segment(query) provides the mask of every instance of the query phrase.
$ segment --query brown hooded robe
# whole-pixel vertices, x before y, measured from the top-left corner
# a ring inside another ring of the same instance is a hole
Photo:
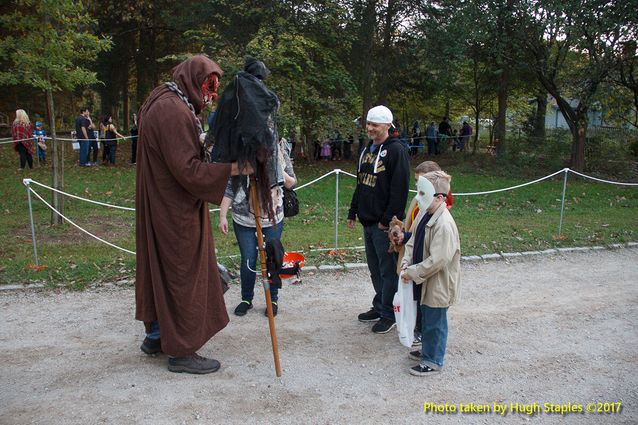
[[[229,322],[216,260],[209,218],[208,201],[217,204],[221,202],[231,169],[230,164],[204,163],[196,119],[183,101],[165,86],[160,86],[153,91],[139,111],[139,136],[137,149],[136,206],[136,319],[149,324],[157,319],[160,327],[162,351],[171,356],[180,357],[194,353]],[[173,69],[173,80],[188,98],[198,114],[204,106],[200,88],[209,74],[216,73],[221,77],[223,72],[217,64],[203,55],[197,55],[183,62]]]

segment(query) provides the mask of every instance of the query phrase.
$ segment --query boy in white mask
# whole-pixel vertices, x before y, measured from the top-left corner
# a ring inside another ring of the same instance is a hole
[[[424,376],[440,371],[443,366],[448,332],[447,319],[447,310],[458,298],[460,282],[460,242],[457,225],[446,207],[446,198],[449,191],[451,177],[443,171],[434,171],[419,177],[417,185],[418,192],[416,197],[420,210],[413,226],[414,233],[405,246],[405,254],[401,263],[401,279],[405,282],[413,281],[418,285],[422,285],[420,307],[422,315],[422,348],[409,353],[410,358],[421,362],[410,370],[411,375]]]

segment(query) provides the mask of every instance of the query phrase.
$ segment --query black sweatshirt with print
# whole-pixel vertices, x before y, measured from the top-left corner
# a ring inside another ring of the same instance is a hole
[[[354,219],[358,217],[360,222],[365,226],[375,225],[380,222],[383,226],[388,226],[393,216],[402,220],[408,196],[410,175],[409,161],[406,149],[397,139],[389,138],[375,148],[371,140],[363,151],[359,159],[357,178],[357,185],[353,195],[347,219]]]

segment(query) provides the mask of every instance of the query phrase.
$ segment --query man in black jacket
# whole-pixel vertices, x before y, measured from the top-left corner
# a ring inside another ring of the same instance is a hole
[[[407,152],[398,140],[388,137],[388,131],[392,125],[393,117],[391,111],[383,105],[369,109],[366,128],[370,141],[360,155],[357,176],[358,182],[352,199],[348,216],[348,226],[353,230],[357,216],[363,227],[367,261],[375,291],[372,310],[359,315],[358,319],[363,322],[378,321],[371,330],[376,333],[386,333],[395,326],[393,307],[393,298],[397,288],[396,259],[395,254],[388,252],[388,244],[387,229],[393,216],[403,219],[409,188],[410,171]]]

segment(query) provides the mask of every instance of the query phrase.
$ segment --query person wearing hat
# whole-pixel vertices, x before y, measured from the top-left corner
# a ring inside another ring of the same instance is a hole
[[[393,298],[397,289],[398,277],[396,267],[396,257],[394,253],[388,253],[388,238],[386,233],[393,216],[403,220],[409,188],[410,172],[407,152],[398,140],[387,135],[394,119],[392,113],[386,106],[380,105],[372,108],[368,111],[366,129],[369,140],[367,145],[360,154],[357,173],[358,182],[351,201],[347,222],[350,229],[354,229],[356,217],[360,221],[363,227],[367,262],[375,292],[370,310],[357,316],[360,322],[376,322],[372,329],[373,333],[386,333],[396,326],[393,309]]]

